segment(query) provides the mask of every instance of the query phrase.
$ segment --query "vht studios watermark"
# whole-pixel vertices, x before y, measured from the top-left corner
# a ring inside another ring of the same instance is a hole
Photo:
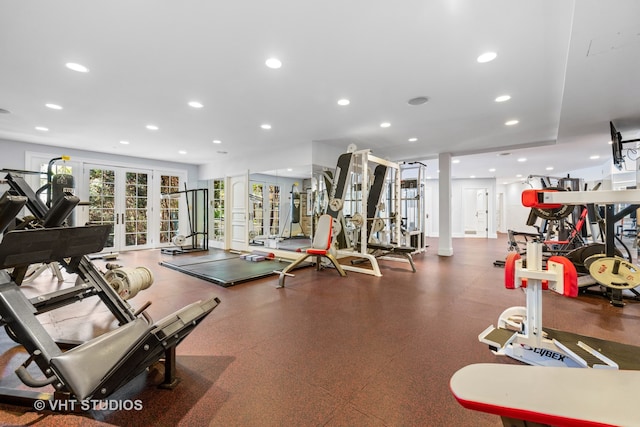
[[[33,406],[37,411],[46,410],[61,412],[86,411],[112,411],[116,410],[133,411],[139,411],[143,409],[143,404],[141,400],[59,400],[36,400]]]

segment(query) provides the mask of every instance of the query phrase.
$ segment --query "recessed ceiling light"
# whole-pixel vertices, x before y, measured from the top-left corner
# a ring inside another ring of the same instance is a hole
[[[590,157],[591,160],[599,159],[601,157],[598,155],[593,155],[591,156]]]
[[[427,176],[426,179],[432,179],[432,176]]]
[[[120,144],[127,145],[129,144],[129,141],[122,140],[121,139]]]
[[[36,130],[45,132],[48,131],[49,131],[49,129],[45,127],[39,126],[38,126],[34,128],[36,129]]]
[[[289,172],[293,171],[293,169],[291,168],[287,168],[288,173]]]
[[[154,125],[149,124],[151,125],[146,125],[146,128],[149,130],[157,130],[159,129],[158,126]]]
[[[415,142],[419,139],[418,138],[412,137],[413,138],[409,138],[408,141],[411,142]]]
[[[511,99],[511,96],[507,95],[502,95],[495,98],[495,102],[503,102],[507,101]]]
[[[272,69],[277,69],[281,68],[282,64],[282,62],[276,58],[270,58],[265,61],[266,66]]]
[[[453,158],[452,163],[456,164],[460,163],[460,160],[458,159],[454,159]]]
[[[76,63],[71,63],[71,62],[65,64],[66,67],[74,71],[85,73],[89,72],[89,70],[86,66]]]
[[[188,153],[186,152],[188,151],[183,150],[179,150],[178,153],[183,155]]]
[[[494,172],[497,170],[495,168],[491,168],[490,167],[489,172]]]
[[[223,142],[220,140],[213,140],[212,143],[216,144],[220,144]]]
[[[52,109],[57,110],[61,110],[64,108],[61,106],[56,104],[48,103],[44,105],[47,106],[45,107]]]
[[[472,179],[477,177],[475,175],[471,175],[470,178],[472,178]]]
[[[545,170],[550,171],[554,169],[555,168],[551,166],[545,168],[547,169]]]
[[[341,99],[337,101],[338,105],[343,106],[345,106],[350,104],[350,100],[346,99]]]
[[[611,145],[613,144],[613,141],[609,140],[611,141],[608,141],[608,144]]]
[[[526,162],[527,160],[526,158],[522,157],[520,158],[518,158],[517,161],[520,162]]]
[[[188,103],[189,106],[193,108],[203,108],[203,104],[197,101],[192,101]]]
[[[426,96],[419,96],[408,100],[408,104],[415,106],[424,104],[429,101],[429,98]]]
[[[391,126],[392,125],[388,122],[384,122],[380,124],[380,127],[385,128],[387,128]]]
[[[267,130],[271,129],[273,127],[269,124],[267,124],[265,123],[260,126],[262,129]]]
[[[510,120],[504,123],[506,124],[504,125],[508,126],[512,126],[517,124],[520,122],[517,120]]]
[[[523,176],[521,174],[517,174],[516,176],[517,178],[521,178]]]
[[[477,62],[482,63],[490,62],[490,61],[494,60],[497,56],[498,55],[494,52],[487,52],[482,54],[477,58]]]
[[[10,111],[5,109],[1,109],[0,107],[0,114],[10,114]]]

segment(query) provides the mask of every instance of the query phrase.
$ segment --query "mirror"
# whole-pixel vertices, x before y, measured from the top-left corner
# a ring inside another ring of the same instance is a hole
[[[283,169],[250,173],[249,178],[249,217],[248,224],[249,246],[256,249],[261,248],[294,251],[298,252],[311,246],[313,207],[311,166],[302,166]]]

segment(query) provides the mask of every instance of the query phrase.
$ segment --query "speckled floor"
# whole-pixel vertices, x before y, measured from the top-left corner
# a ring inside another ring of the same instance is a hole
[[[155,284],[130,301],[137,308],[148,300],[154,302],[147,311],[156,320],[195,300],[218,296],[222,303],[177,349],[177,370],[182,382],[172,391],[157,388],[158,371],[139,377],[111,398],[138,403],[138,407],[128,410],[98,409],[77,413],[0,404],[0,425],[69,426],[502,426],[500,417],[462,409],[449,392],[449,380],[455,371],[468,364],[483,362],[518,363],[492,354],[476,337],[507,307],[524,304],[524,294],[503,288],[503,269],[492,266],[494,260],[506,256],[506,239],[455,239],[453,257],[437,257],[434,240],[426,253],[414,257],[418,273],[412,273],[407,263],[380,260],[383,278],[353,273],[342,279],[332,270],[303,269],[287,280],[287,288],[278,290],[276,276],[224,288],[157,265],[165,256],[158,250],[123,253],[117,262],[127,266],[145,265],[155,273]],[[612,307],[605,298],[584,295],[574,300],[545,292],[544,299],[544,324],[549,327],[640,346],[640,303],[629,302],[624,308]],[[87,300],[43,316],[42,321],[56,338],[86,339],[115,325],[110,317],[95,301]],[[24,355],[3,335],[0,339],[0,364],[3,368],[3,385],[15,380],[11,367],[13,359],[24,360]],[[24,292],[39,292],[53,285],[50,273],[46,272]]]

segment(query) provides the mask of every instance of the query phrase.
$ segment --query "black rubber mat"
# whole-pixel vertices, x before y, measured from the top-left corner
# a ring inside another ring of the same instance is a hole
[[[195,256],[179,255],[164,255],[163,260],[160,264],[162,265],[167,264],[178,266],[183,266],[203,263],[225,259],[236,258],[240,256],[220,249],[213,249],[203,254]]]
[[[267,260],[259,262],[253,262],[241,259],[237,255],[232,258],[228,258],[196,263],[179,265],[175,263],[166,261],[160,262],[161,265],[192,276],[200,278],[224,287],[232,286],[238,283],[244,282],[272,275],[274,270],[281,270],[287,266],[289,262],[274,260]],[[278,278],[275,274],[273,278]]]
[[[629,370],[640,370],[640,361],[638,357],[640,351],[639,347],[580,335],[568,332],[547,328],[544,329],[550,339],[556,339],[562,343],[567,343],[571,344],[581,341],[600,352],[618,364],[620,369]]]

